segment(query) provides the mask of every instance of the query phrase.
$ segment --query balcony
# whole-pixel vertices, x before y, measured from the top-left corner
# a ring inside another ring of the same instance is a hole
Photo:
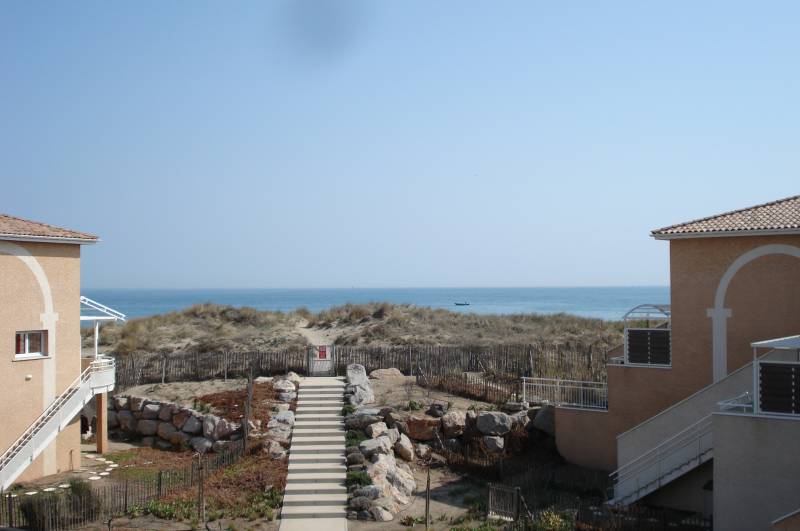
[[[547,404],[563,407],[569,407],[583,409],[608,410],[608,391],[606,382],[600,382],[542,378],[522,377],[522,388],[523,402]]]
[[[651,304],[644,304],[635,307],[624,315],[624,355],[611,359],[610,363],[614,364],[641,367],[671,368],[671,311],[669,305]]]

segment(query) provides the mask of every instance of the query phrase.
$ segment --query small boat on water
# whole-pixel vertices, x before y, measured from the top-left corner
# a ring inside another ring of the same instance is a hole
[[[463,302],[455,302],[454,304],[457,306],[469,306],[470,304],[470,303],[465,301]]]

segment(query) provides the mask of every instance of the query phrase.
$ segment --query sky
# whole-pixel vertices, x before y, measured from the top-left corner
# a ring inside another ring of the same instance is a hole
[[[667,285],[669,280],[668,244],[648,236],[655,228],[800,193],[800,74],[799,3],[716,1],[624,2],[291,0],[246,2],[158,1],[124,2],[8,1],[0,6],[0,212],[98,234],[103,242],[82,249],[82,283],[87,288],[465,287]]]

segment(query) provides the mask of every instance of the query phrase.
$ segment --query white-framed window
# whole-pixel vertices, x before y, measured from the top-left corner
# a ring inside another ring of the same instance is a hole
[[[24,331],[16,333],[15,342],[15,360],[20,360],[40,358],[47,356],[47,331]]]

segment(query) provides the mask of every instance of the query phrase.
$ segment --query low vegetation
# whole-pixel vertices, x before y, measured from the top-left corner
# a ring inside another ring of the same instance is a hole
[[[311,332],[324,332],[335,338],[335,344],[380,346],[391,345],[481,345],[522,344],[543,342],[561,344],[578,342],[607,348],[620,344],[622,339],[622,326],[620,322],[583,318],[566,314],[544,315],[537,314],[499,315],[464,314],[441,309],[383,303],[347,304],[313,314],[304,309],[286,313],[208,304],[197,305],[182,311],[133,320],[123,324],[109,324],[102,328],[100,343],[102,350],[123,354],[139,351],[164,352],[183,350],[204,352],[219,351],[252,351],[272,348],[301,347],[308,343],[306,336]],[[91,346],[91,330],[84,330],[84,345]]]

